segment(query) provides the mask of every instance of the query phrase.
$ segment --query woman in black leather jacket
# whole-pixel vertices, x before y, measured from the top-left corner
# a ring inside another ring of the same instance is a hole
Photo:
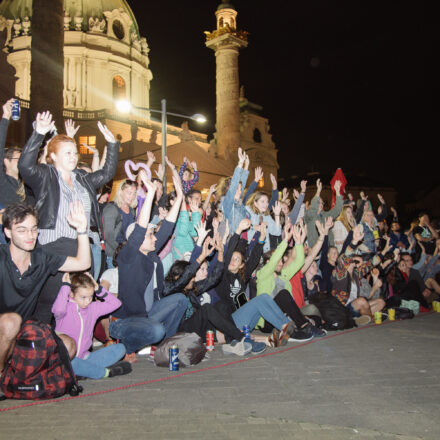
[[[77,243],[75,233],[68,225],[66,219],[66,208],[75,200],[82,200],[89,222],[89,229],[96,231],[102,236],[102,230],[98,204],[96,198],[96,191],[112,179],[116,171],[119,148],[119,144],[106,126],[98,122],[98,127],[107,141],[107,157],[103,168],[90,174],[76,168],[79,157],[74,139],[65,135],[58,135],[51,139],[48,146],[48,164],[37,164],[37,160],[39,149],[46,134],[53,129],[52,115],[48,112],[37,114],[35,130],[24,147],[18,164],[18,168],[25,183],[30,186],[35,196],[39,217],[39,243],[52,253],[64,255],[76,255],[76,249]],[[40,295],[35,314],[37,318],[44,322],[50,322],[52,318],[51,307],[61,285],[61,277],[59,273],[48,279]]]

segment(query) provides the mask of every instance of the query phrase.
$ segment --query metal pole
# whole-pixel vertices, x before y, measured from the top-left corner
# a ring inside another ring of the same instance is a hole
[[[163,182],[163,186],[164,194],[168,193],[167,192],[166,175],[167,167],[166,169],[165,157],[167,153],[166,149],[167,147],[167,122],[166,103],[166,99],[161,99],[161,103],[162,137],[162,164],[164,172]]]

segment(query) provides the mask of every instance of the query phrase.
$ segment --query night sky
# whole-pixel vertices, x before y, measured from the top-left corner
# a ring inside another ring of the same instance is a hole
[[[438,145],[434,122],[439,119],[434,110],[434,100],[425,75],[430,51],[430,33],[434,34],[434,25],[422,21],[422,6],[419,2],[399,1],[331,1],[325,0],[285,1],[233,0],[233,4],[238,12],[238,28],[250,31],[249,46],[239,53],[240,83],[245,86],[247,99],[263,106],[263,114],[269,119],[274,140],[279,150],[280,176],[302,175],[312,170],[330,173],[338,166],[355,175],[365,173],[380,183],[392,184],[401,192],[415,193],[414,189],[428,187],[434,183],[438,161]],[[159,107],[162,96],[167,99],[169,110],[192,114],[196,112],[204,113],[211,122],[202,129],[194,124],[192,128],[209,133],[214,132],[215,114],[215,54],[205,47],[203,30],[215,30],[215,11],[219,0],[164,1],[158,2],[128,0],[138,20],[141,34],[146,37],[150,47],[150,67],[154,76],[151,86],[151,106]],[[435,147],[435,156],[427,154],[428,147]]]

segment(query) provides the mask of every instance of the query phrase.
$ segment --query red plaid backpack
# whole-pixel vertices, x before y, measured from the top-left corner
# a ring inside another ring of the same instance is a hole
[[[82,391],[82,387],[78,386],[76,378],[73,372],[67,350],[62,341],[56,334],[50,325],[32,320],[26,320],[17,336],[10,361],[5,367],[0,380],[0,387],[6,398],[15,399],[35,400],[57,398],[69,392],[72,396],[77,395]]]

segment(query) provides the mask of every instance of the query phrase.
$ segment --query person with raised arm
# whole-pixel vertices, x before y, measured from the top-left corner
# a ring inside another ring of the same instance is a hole
[[[34,203],[33,197],[27,196],[24,184],[19,175],[18,165],[18,161],[21,155],[21,149],[15,147],[5,148],[6,138],[12,112],[12,106],[15,99],[11,98],[3,106],[3,115],[0,124],[0,203],[5,209],[10,203],[23,202],[30,204]]]
[[[148,345],[160,342],[164,337],[168,338],[176,333],[186,309],[187,305],[187,298],[181,293],[163,297],[164,281],[164,274],[162,262],[157,254],[168,240],[172,233],[183,199],[183,193],[180,179],[175,169],[171,168],[173,172],[173,180],[176,193],[176,199],[156,234],[154,227],[149,222],[156,189],[154,184],[146,178],[146,174],[142,173],[141,177],[147,190],[146,198],[133,231],[129,236],[126,244],[120,251],[117,258],[119,273],[118,297],[123,304],[112,316],[110,327],[110,336],[121,341],[127,349],[127,360],[131,362],[136,362],[136,351]]]
[[[75,256],[68,257],[47,252],[44,247],[35,247],[38,234],[38,214],[35,208],[26,205],[22,203],[15,203],[8,206],[3,215],[4,232],[11,242],[7,245],[0,245],[0,373],[3,369],[6,361],[9,357],[22,323],[33,315],[42,288],[48,277],[60,271],[65,272],[74,272],[86,270],[91,264],[89,241],[87,235],[87,219],[80,201],[70,205],[70,210],[67,220],[77,233],[77,251]],[[76,351],[75,342],[70,338],[61,336],[72,358]]]
[[[37,113],[34,131],[24,147],[18,163],[18,168],[25,183],[30,186],[38,201],[37,206],[39,217],[39,243],[49,251],[56,254],[74,256],[77,250],[76,232],[68,223],[66,219],[69,211],[69,204],[76,201],[80,201],[84,207],[87,220],[87,236],[92,231],[96,231],[103,238],[103,231],[101,225],[98,202],[96,198],[96,191],[112,179],[116,171],[119,149],[119,144],[108,128],[98,121],[98,127],[108,144],[108,149],[106,163],[101,170],[90,173],[77,169],[78,157],[77,147],[74,139],[66,135],[56,135],[49,141],[48,148],[47,164],[37,164],[38,152],[46,134],[54,129],[54,123],[50,112]],[[40,297],[36,311],[36,317],[42,321],[49,323],[52,319],[51,307],[61,285],[62,274],[57,274],[47,280]]]
[[[317,189],[316,193],[312,200],[309,208],[305,214],[305,220],[308,232],[307,240],[309,246],[313,246],[318,238],[317,231],[315,225],[316,220],[320,220],[320,223],[325,224],[325,222],[328,217],[337,218],[343,207],[343,198],[340,193],[341,181],[337,180],[334,185],[336,197],[335,207],[327,211],[324,211],[324,203],[321,197],[322,185],[320,179],[317,179],[316,185]],[[331,230],[329,233],[329,239],[330,245],[333,245],[333,236]]]
[[[364,324],[370,321],[375,312],[381,311],[385,306],[385,302],[381,298],[370,300],[360,296],[360,279],[366,276],[374,266],[378,266],[383,261],[384,257],[389,250],[389,240],[383,250],[367,261],[363,261],[362,257],[354,254],[355,250],[364,238],[364,234],[362,225],[358,225],[353,230],[353,239],[343,255],[339,257],[336,267],[333,272],[332,279],[332,295],[336,297],[344,306],[348,307],[355,320],[359,324]],[[368,316],[363,320],[357,320],[363,315]]]

